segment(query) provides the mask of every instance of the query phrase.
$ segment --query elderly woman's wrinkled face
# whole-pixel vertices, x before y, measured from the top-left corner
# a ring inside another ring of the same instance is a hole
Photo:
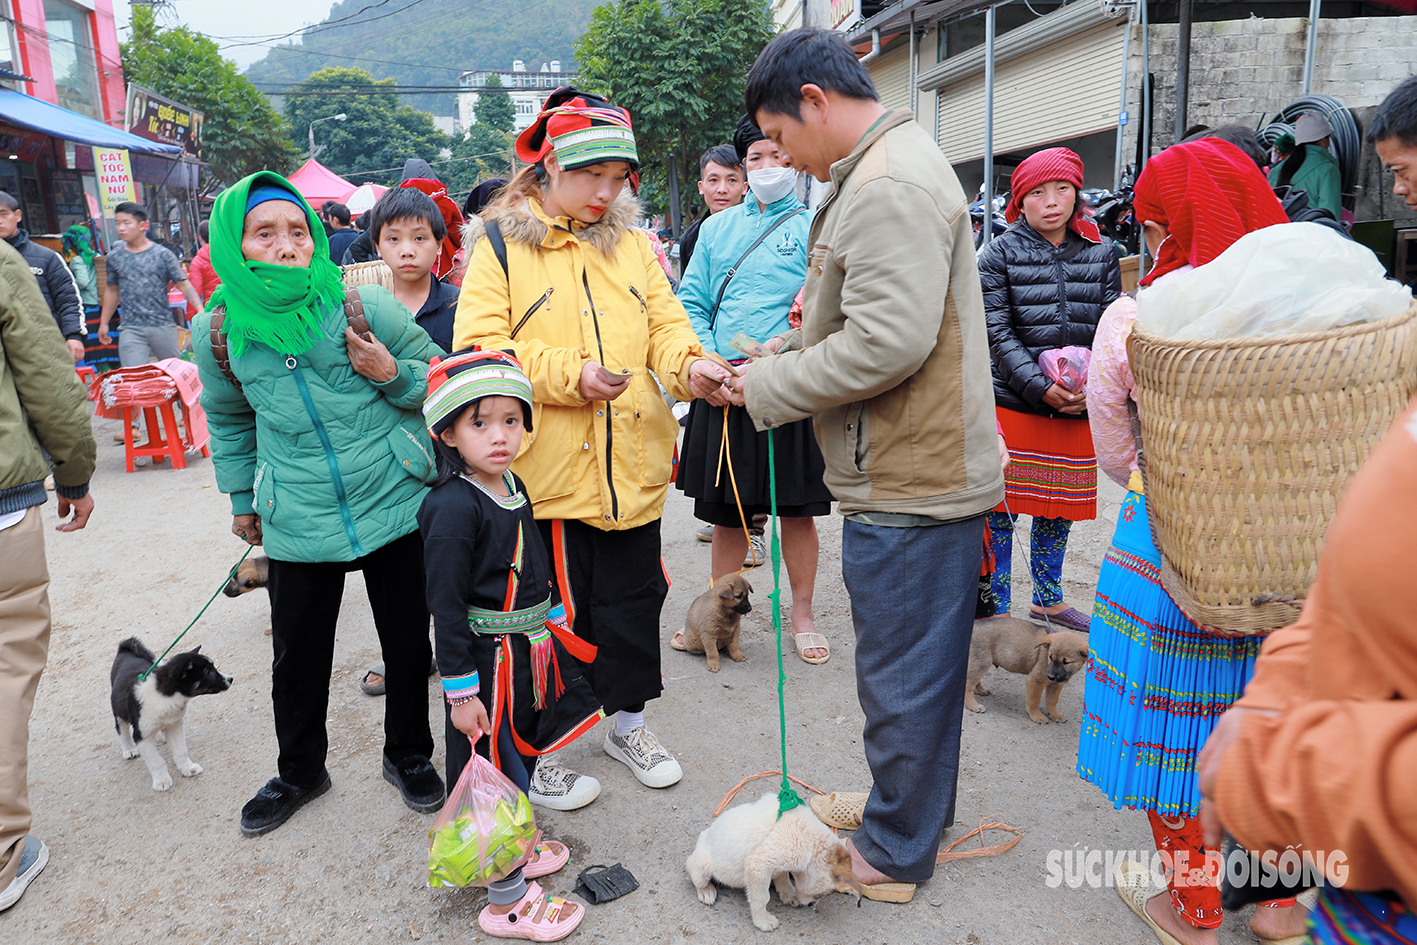
[[[283,266],[308,267],[313,257],[314,243],[306,213],[302,207],[291,201],[269,200],[257,205],[246,215],[241,244],[242,253],[245,260]]]

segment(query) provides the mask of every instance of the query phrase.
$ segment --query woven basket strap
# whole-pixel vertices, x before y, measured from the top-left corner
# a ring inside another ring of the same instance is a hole
[[[356,288],[351,287],[346,290],[344,305],[345,315],[349,326],[358,335],[366,341],[372,340],[371,330],[365,317],[362,300]]]
[[[221,307],[211,311],[210,330],[210,340],[212,353],[221,372],[231,384],[241,391],[242,386],[231,369],[227,336],[223,329],[225,312]]]
[[[218,307],[211,312],[210,335],[212,353],[223,376],[240,390],[242,386],[231,369],[227,334],[223,330],[225,310]],[[347,288],[344,303],[344,312],[349,326],[359,335],[367,341],[372,337],[371,330],[364,313],[362,301],[357,288]]]

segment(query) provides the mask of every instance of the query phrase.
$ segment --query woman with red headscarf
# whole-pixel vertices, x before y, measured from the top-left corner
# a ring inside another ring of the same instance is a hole
[[[603,748],[650,788],[665,788],[682,778],[681,766],[645,727],[645,703],[662,692],[659,637],[661,609],[669,587],[660,560],[660,519],[669,487],[677,425],[655,381],[680,401],[711,396],[725,404],[728,369],[708,358],[643,231],[634,226],[642,212],[628,185],[639,164],[630,115],[600,97],[565,88],[552,92],[537,120],[516,139],[517,156],[530,165],[515,176],[482,215],[487,236],[473,245],[456,315],[453,344],[509,351],[524,365],[534,389],[534,420],[512,469],[525,483],[547,548],[551,551],[565,607],[575,634],[599,648],[588,675],[606,713],[617,717]],[[595,798],[599,783],[542,759],[531,779],[531,802],[558,810],[577,809]]]
[[[1197,814],[1201,796],[1196,777],[1196,756],[1224,710],[1242,694],[1260,650],[1261,636],[1228,637],[1202,629],[1187,619],[1159,583],[1159,555],[1150,534],[1143,483],[1137,465],[1128,410],[1134,385],[1125,347],[1136,316],[1136,301],[1124,296],[1105,311],[1095,336],[1085,398],[1100,468],[1128,491],[1098,581],[1080,737],[1078,774],[1106,792],[1116,807],[1147,811],[1157,848],[1169,873],[1169,889],[1154,886],[1149,865],[1130,862],[1117,870],[1117,890],[1164,944],[1211,945],[1222,920],[1218,875],[1203,872],[1219,851],[1205,846]],[[1141,282],[1145,286],[1210,262],[1247,232],[1288,221],[1256,165],[1239,148],[1218,139],[1204,139],[1167,148],[1148,163],[1135,186],[1134,207],[1155,264]],[[1272,901],[1256,911],[1250,927],[1265,942],[1289,942],[1303,932],[1303,912],[1289,899]]]
[[[1014,172],[1006,218],[1013,226],[983,249],[978,260],[985,305],[998,421],[1010,453],[1004,502],[987,516],[997,564],[990,583],[1001,614],[1009,611],[1011,595],[1011,537],[1018,514],[1032,516],[1030,557],[1033,588],[1031,616],[1065,628],[1087,631],[1088,617],[1066,603],[1061,590],[1062,562],[1071,523],[1096,517],[1096,467],[1082,393],[1052,379],[1038,362],[1044,351],[1072,346],[1090,348],[1099,316],[1121,293],[1120,263],[1115,248],[1089,219],[1079,193],[1083,180],[1083,164],[1078,155],[1066,148],[1050,148],[1031,155]]]

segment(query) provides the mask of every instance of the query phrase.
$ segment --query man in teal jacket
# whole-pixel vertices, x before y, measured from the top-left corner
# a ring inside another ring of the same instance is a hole
[[[48,847],[30,833],[31,815],[27,793],[27,755],[29,724],[39,680],[45,667],[51,627],[43,527],[39,507],[46,502],[45,476],[52,468],[60,518],[74,512],[73,520],[56,527],[68,533],[85,527],[94,507],[88,484],[95,467],[96,449],[86,400],[64,340],[26,260],[12,247],[0,240],[0,913],[14,905],[49,860]]]
[[[324,231],[312,209],[283,177],[264,171],[239,182],[219,196],[211,220],[212,263],[223,283],[192,327],[218,487],[231,496],[234,534],[252,544],[262,544],[270,557],[269,591],[272,606],[274,715],[279,746],[278,772],[242,810],[241,831],[250,836],[276,829],[304,803],[328,790],[326,716],[335,631],[346,572],[362,570],[387,669],[383,774],[416,812],[437,811],[444,799],[441,780],[432,766],[426,677],[431,657],[421,544],[415,517],[434,471],[431,443],[420,418],[428,360],[441,352],[400,303],[381,286],[357,290],[370,331],[366,340],[349,327],[339,270],[329,258]]]

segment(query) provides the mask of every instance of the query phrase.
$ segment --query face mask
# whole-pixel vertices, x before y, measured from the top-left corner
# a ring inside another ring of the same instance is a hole
[[[795,187],[797,172],[789,167],[773,167],[749,170],[747,176],[749,186],[755,198],[765,206],[769,205],[787,196]]]

